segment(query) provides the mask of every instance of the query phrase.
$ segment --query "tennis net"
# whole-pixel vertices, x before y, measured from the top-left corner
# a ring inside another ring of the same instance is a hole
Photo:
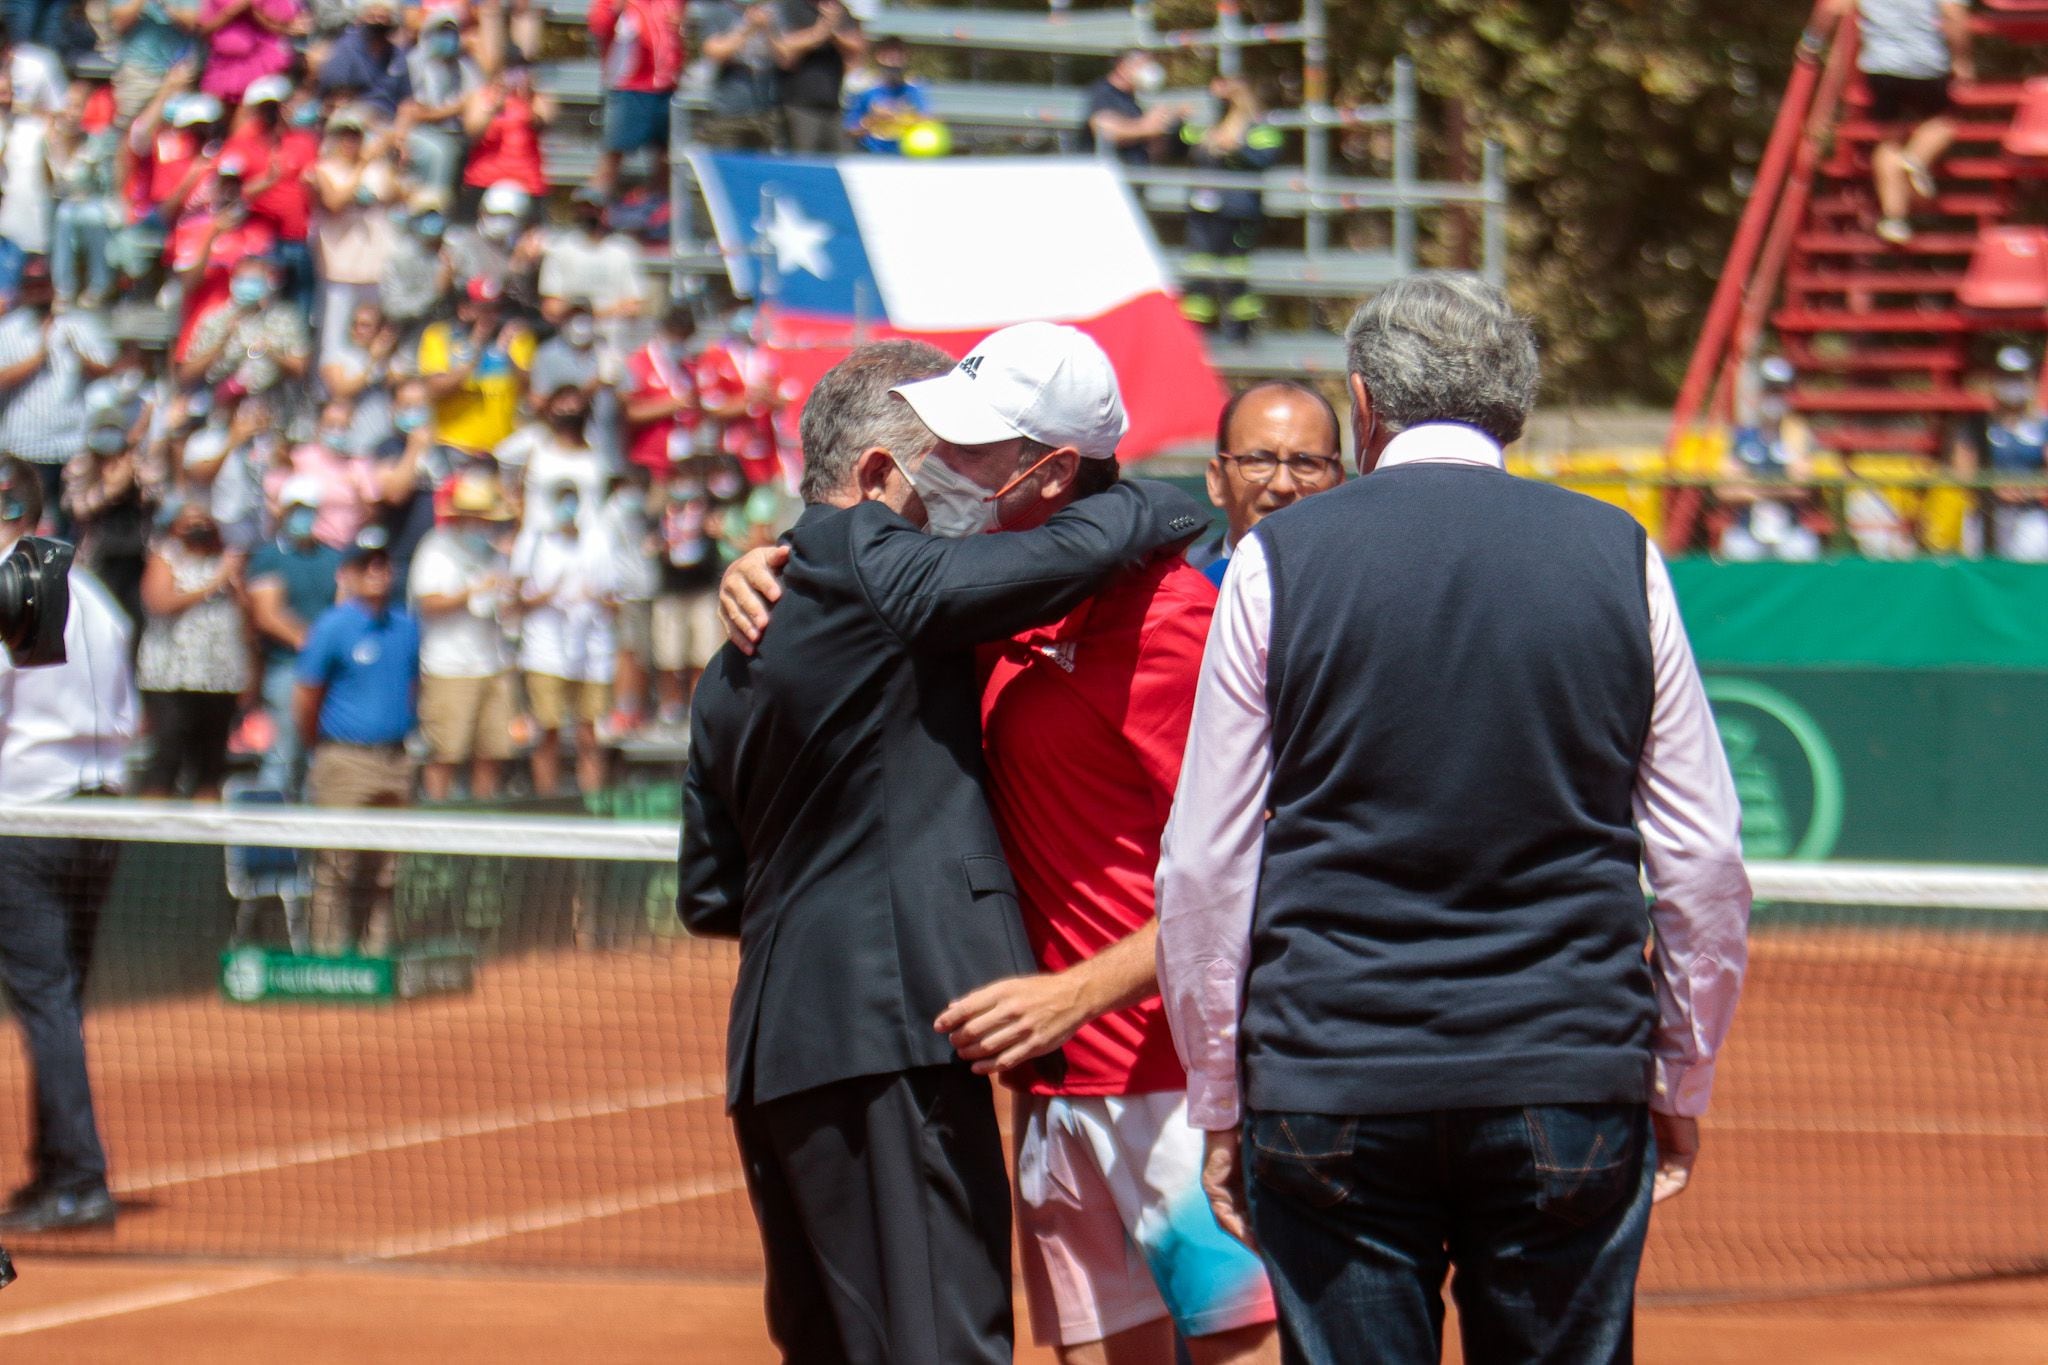
[[[451,1263],[698,1275],[755,1274],[760,1253],[723,1110],[724,1024],[735,959],[731,945],[691,939],[675,921],[675,822],[175,808],[145,802],[82,802],[0,813],[0,830],[107,841],[117,855],[94,951],[86,1022],[96,1099],[121,1217],[112,1230],[8,1239],[13,1249],[346,1261]],[[2042,1270],[2048,1248],[2048,871],[1759,863],[1752,965],[1691,1190],[1657,1212],[1643,1280],[1646,1297],[1672,1302],[1812,1294]],[[367,851],[390,854],[396,956],[321,958],[292,950],[322,856]],[[26,1064],[17,1048],[0,1046],[0,1146],[28,1131]],[[0,1180],[21,1178],[19,1159],[0,1159]]]

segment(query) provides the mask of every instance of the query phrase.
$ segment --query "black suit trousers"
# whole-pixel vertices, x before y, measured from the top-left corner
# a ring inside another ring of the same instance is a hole
[[[801,1365],[957,1365],[1012,1360],[1010,1201],[1001,1143],[988,1081],[956,1063],[833,1082],[767,1102],[736,1106],[733,1117],[750,1193],[766,1251],[768,1328],[788,1361]]]

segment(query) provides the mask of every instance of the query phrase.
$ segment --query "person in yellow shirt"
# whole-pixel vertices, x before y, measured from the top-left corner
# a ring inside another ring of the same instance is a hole
[[[417,366],[432,396],[436,436],[442,443],[472,452],[489,453],[517,428],[536,341],[524,324],[504,317],[501,285],[485,276],[470,280],[459,297],[456,322],[435,322],[420,335]]]

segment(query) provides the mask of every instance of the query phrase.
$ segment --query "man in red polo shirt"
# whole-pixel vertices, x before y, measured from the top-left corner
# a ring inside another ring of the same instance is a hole
[[[1196,1365],[1278,1360],[1272,1298],[1258,1259],[1218,1228],[1201,1188],[1202,1135],[1186,1125],[1183,1076],[1156,990],[1154,874],[1179,771],[1216,590],[1177,556],[1128,571],[1061,621],[983,651],[986,787],[1041,974],[994,982],[956,1001],[934,1024],[981,1073],[1001,1073],[1016,1090],[1016,1221],[1034,1336],[1056,1345],[1062,1361],[1169,1365],[1177,1327]],[[1074,329],[1033,322],[992,334],[950,374],[897,390],[940,442],[913,479],[936,534],[1029,529],[1072,501],[1116,482],[1115,439],[1125,426],[1113,371],[1098,346]],[[728,596],[758,608],[764,570],[776,556],[757,552],[727,574]]]

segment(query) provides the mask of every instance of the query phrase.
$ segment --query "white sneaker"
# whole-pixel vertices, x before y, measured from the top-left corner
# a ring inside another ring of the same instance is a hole
[[[1909,222],[1902,218],[1885,218],[1879,220],[1874,229],[1875,235],[1881,240],[1891,245],[1901,246],[1911,241],[1913,234],[1913,230]]]

